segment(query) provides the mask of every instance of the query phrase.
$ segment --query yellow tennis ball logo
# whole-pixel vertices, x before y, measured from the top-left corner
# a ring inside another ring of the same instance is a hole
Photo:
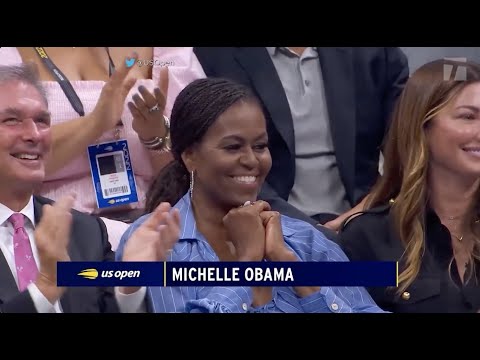
[[[87,279],[92,279],[92,280],[97,278],[98,276],[98,272],[96,269],[90,268],[91,269],[86,269],[81,271],[78,275],[83,277]]]

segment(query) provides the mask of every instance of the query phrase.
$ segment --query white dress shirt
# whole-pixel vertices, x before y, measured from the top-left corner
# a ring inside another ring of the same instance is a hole
[[[9,266],[18,287],[18,281],[15,264],[13,241],[14,230],[13,226],[8,220],[13,213],[16,213],[4,205],[0,203],[0,248]],[[29,292],[38,313],[61,313],[62,311],[60,304],[57,300],[54,305],[50,303],[47,298],[43,295],[35,284],[31,283],[27,288]],[[30,241],[33,255],[38,268],[39,265],[38,252],[34,238],[35,222],[33,197],[31,197],[27,205],[20,212],[26,217],[25,222],[25,229]]]
[[[119,306],[120,312],[125,313],[143,313],[147,312],[145,303],[146,287],[141,287],[139,290],[131,294],[124,294],[120,292],[118,288],[114,289],[117,302]]]

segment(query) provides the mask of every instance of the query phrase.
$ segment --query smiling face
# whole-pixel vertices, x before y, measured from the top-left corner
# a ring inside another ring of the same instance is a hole
[[[467,86],[443,109],[429,122],[426,131],[427,140],[431,156],[431,162],[430,166],[434,168],[440,168],[458,176],[476,178],[480,177],[480,83],[474,83]]]
[[[50,116],[44,99],[34,86],[20,81],[10,81],[0,85],[0,163],[2,168],[0,172],[0,184],[3,188],[22,187],[31,188],[42,182],[45,176],[45,158],[50,149],[51,144],[50,125]]]
[[[200,142],[186,151],[182,156],[187,168],[195,171],[193,198],[197,197],[227,209],[239,206],[246,202],[255,200],[266,177],[271,167],[271,157],[268,148],[268,139],[265,119],[262,110],[256,103],[249,101],[241,101],[236,103],[219,116],[215,122],[208,130]]]

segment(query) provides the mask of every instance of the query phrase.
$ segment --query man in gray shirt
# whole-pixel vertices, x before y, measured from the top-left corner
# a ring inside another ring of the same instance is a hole
[[[382,142],[394,104],[409,76],[407,58],[399,48],[324,48],[320,47],[214,48],[199,47],[194,50],[207,76],[226,77],[248,85],[254,90],[263,104],[268,124],[270,146],[273,162],[272,169],[259,197],[270,203],[274,209],[286,215],[306,220],[315,225],[324,224],[351,209],[363,199],[377,179],[379,155]]]

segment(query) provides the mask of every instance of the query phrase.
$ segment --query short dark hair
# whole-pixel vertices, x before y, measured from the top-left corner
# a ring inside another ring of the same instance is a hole
[[[189,173],[181,157],[182,153],[191,146],[202,140],[205,134],[218,118],[223,113],[233,105],[241,101],[249,101],[259,104],[258,99],[248,87],[230,80],[222,78],[204,78],[193,81],[180,92],[176,99],[172,110],[170,135],[174,160],[162,169],[150,187],[146,197],[146,212],[151,212],[162,202],[168,202],[174,206],[189,189]]]

